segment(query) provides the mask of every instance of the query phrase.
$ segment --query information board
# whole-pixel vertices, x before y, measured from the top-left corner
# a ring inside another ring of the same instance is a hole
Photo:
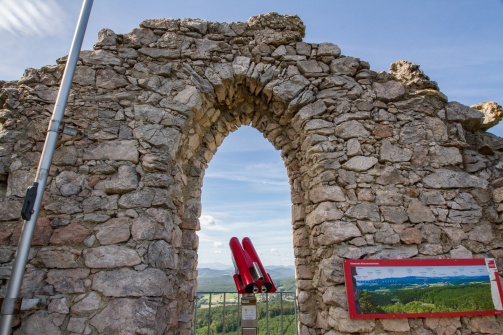
[[[494,259],[410,259],[408,260],[344,260],[344,266],[349,312],[350,318],[402,318],[425,317],[460,316],[503,314],[503,291]]]

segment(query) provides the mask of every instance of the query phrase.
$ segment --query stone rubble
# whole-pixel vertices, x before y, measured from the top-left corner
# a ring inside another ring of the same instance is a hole
[[[293,243],[296,258],[300,335],[331,334],[496,334],[503,328],[503,316],[382,320],[349,319],[342,267],[343,259],[466,258],[494,257],[503,274],[503,139],[484,132],[502,119],[501,107],[492,102],[469,107],[449,100],[416,65],[403,60],[392,64],[389,72],[374,72],[366,61],[344,55],[334,43],[304,43],[305,26],[298,17],[271,13],[250,18],[247,22],[219,23],[196,19],[169,19],[147,20],[127,35],[103,28],[92,51],[82,51],[63,123],[79,131],[77,136],[61,135],[51,168],[22,290],[23,298],[46,299],[45,307],[23,311],[14,334],[190,334],[197,281],[197,253],[202,181],[206,167],[225,137],[243,124],[257,128],[282,155],[291,185]],[[37,167],[66,58],[62,56],[55,65],[26,70],[19,82],[0,82],[0,294],[4,296],[22,224],[19,215],[26,187],[31,184]]]

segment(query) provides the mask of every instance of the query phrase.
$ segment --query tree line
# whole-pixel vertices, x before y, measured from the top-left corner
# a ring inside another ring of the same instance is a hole
[[[374,292],[359,290],[359,303],[363,314],[380,314],[413,313],[450,312],[481,311],[494,310],[494,306],[492,300],[490,285],[489,283],[472,283],[474,284],[450,286],[438,286],[419,288],[410,288],[385,292]]]
[[[267,327],[269,330],[269,334],[287,335],[296,333],[296,327],[295,302],[283,300],[283,304],[279,299],[269,300],[267,308],[265,302],[257,303],[257,315],[259,335],[266,335]],[[197,309],[195,321],[196,335],[208,335],[208,326],[210,335],[224,334],[225,335],[239,334],[239,321],[240,317],[238,305],[229,305],[225,307],[225,315],[223,306],[216,306],[211,308]]]

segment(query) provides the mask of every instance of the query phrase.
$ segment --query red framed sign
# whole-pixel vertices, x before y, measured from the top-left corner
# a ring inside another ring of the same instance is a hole
[[[465,316],[503,314],[503,291],[494,259],[405,259],[400,260],[344,260],[344,270],[348,301],[349,312],[350,318],[403,318],[426,317]]]

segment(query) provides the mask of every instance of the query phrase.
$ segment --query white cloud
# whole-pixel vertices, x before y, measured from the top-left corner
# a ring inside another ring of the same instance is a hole
[[[273,255],[279,255],[280,253],[280,251],[279,250],[275,248],[271,248],[270,250],[270,254]]]
[[[201,217],[199,218],[201,226],[211,226],[216,225],[215,220],[211,215],[201,215]]]
[[[199,219],[202,229],[206,230],[221,231],[227,231],[227,229],[226,228],[219,225],[217,225],[216,221],[213,216],[209,215],[201,215]]]
[[[221,248],[223,247],[223,243],[218,241],[215,241],[213,244],[214,247],[217,248]]]
[[[46,0],[42,1],[32,0],[0,0],[0,31],[5,30],[16,35],[32,35],[43,36],[58,35],[63,33],[65,29],[65,25],[66,15],[63,9],[57,4],[55,0]]]
[[[281,174],[275,173],[274,169],[266,169],[256,166],[247,168],[244,170],[236,168],[231,171],[217,171],[219,172],[209,171],[205,174],[205,178],[223,179],[223,180],[243,182],[264,185],[282,186],[281,190],[289,190],[289,183],[286,175],[286,171],[282,171]]]

